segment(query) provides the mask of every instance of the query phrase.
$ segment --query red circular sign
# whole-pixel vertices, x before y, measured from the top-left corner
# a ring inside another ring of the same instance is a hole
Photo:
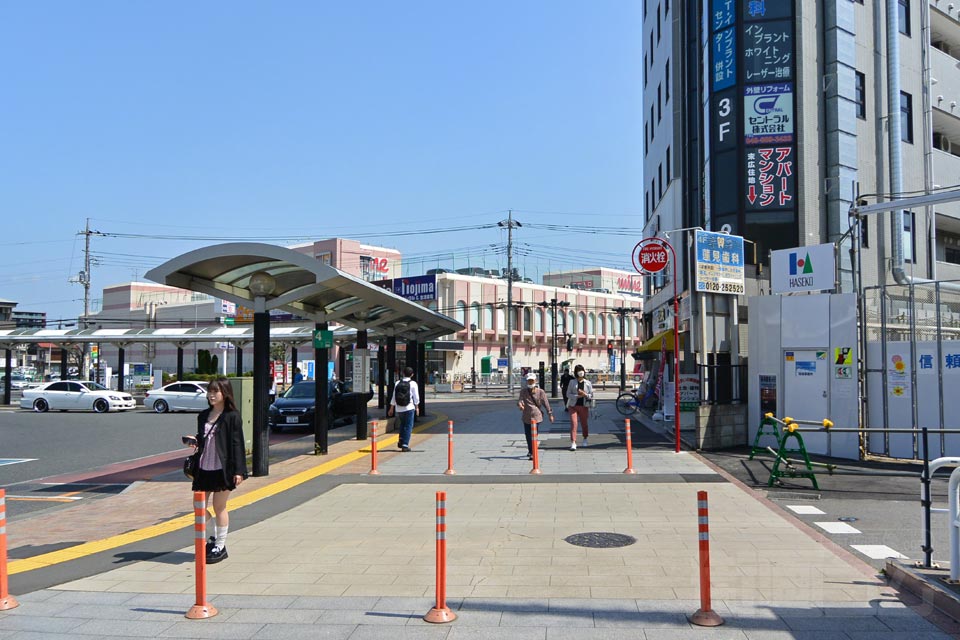
[[[634,249],[633,256],[633,263],[636,270],[641,273],[657,273],[665,269],[669,261],[669,255],[667,247],[659,241],[655,239],[648,239],[638,243]]]

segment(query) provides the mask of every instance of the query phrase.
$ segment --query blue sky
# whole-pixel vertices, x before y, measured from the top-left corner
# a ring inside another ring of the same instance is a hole
[[[509,208],[525,226],[516,232],[518,269],[537,280],[544,271],[595,265],[630,267],[630,254],[642,224],[642,4],[631,0],[416,1],[324,2],[159,2],[90,0],[5,3],[0,12],[4,97],[0,102],[0,198],[4,209],[0,250],[0,298],[18,301],[18,309],[48,312],[48,319],[75,318],[82,312],[82,287],[67,281],[83,267],[83,223],[107,235],[93,238],[92,297],[99,298],[102,287],[131,280],[168,258],[197,247],[237,238],[287,243],[344,235],[402,251],[409,270],[482,262],[487,268],[506,267],[504,233],[495,229],[407,236],[396,232],[488,225],[505,218]],[[536,227],[549,224],[576,227],[571,232]]]

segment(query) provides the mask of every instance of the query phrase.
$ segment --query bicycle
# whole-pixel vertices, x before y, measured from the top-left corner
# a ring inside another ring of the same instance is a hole
[[[619,395],[616,400],[616,408],[618,412],[625,416],[631,416],[641,409],[641,399],[637,393],[637,389],[632,390],[634,391],[625,392]]]

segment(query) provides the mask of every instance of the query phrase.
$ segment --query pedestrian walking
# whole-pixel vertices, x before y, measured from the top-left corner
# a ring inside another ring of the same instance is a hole
[[[293,378],[293,383],[296,384],[303,381],[304,377],[299,367],[295,367],[295,372]]]
[[[570,383],[574,378],[571,375],[568,367],[564,367],[560,380],[560,385],[564,409],[565,412],[569,412],[569,408],[567,404],[568,396],[568,387]]]
[[[554,415],[548,398],[544,390],[539,388],[537,375],[529,372],[526,376],[526,386],[520,390],[518,406],[522,412],[522,420],[524,427],[527,449],[527,459],[533,459],[533,448],[531,424],[534,420],[540,425],[543,421],[542,408],[547,412],[550,422],[554,423]]]
[[[396,384],[393,390],[387,415],[391,416],[396,415],[399,433],[398,446],[401,451],[406,452],[411,451],[409,447],[415,415],[420,402],[418,385],[413,379],[414,370],[410,367],[404,367],[402,378]]]
[[[569,382],[567,390],[567,406],[570,411],[571,424],[570,435],[571,441],[570,450],[574,452],[577,448],[577,436],[578,426],[582,423],[583,438],[582,446],[586,447],[588,443],[589,419],[589,412],[594,400],[594,394],[592,384],[585,376],[584,366],[577,364],[574,369],[574,378]]]
[[[196,443],[190,446],[199,447],[199,464],[193,480],[192,491],[205,491],[207,510],[212,505],[215,514],[215,534],[208,539],[206,560],[208,564],[218,563],[228,557],[226,543],[229,525],[228,501],[231,493],[248,476],[241,416],[236,407],[230,382],[225,378],[219,378],[209,383],[207,390],[207,400],[210,407],[199,414]],[[214,531],[208,519],[207,531]]]

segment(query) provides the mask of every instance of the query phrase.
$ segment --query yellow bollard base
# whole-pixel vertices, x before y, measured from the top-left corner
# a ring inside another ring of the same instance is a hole
[[[708,627],[716,627],[724,624],[724,620],[713,610],[709,610],[705,611],[700,609],[690,617],[690,621],[693,625]]]
[[[206,619],[215,616],[219,613],[216,608],[209,604],[202,605],[194,605],[185,615],[186,618],[191,619]]]
[[[454,621],[457,617],[448,607],[440,608],[433,607],[423,618],[423,620],[430,623],[446,623]]]
[[[9,596],[9,595],[3,598],[0,598],[0,611],[10,610],[19,606],[18,602],[13,596]]]

